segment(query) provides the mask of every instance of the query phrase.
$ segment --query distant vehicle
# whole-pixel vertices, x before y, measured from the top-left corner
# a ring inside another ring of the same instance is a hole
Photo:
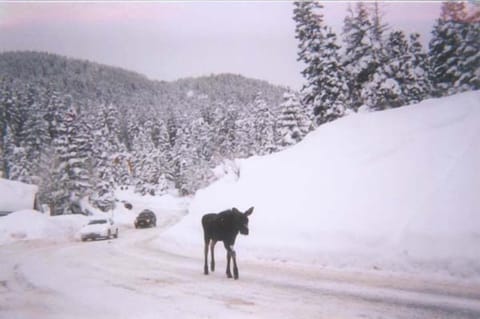
[[[96,240],[94,239],[104,238],[108,239],[113,237],[114,238],[118,238],[119,231],[117,226],[111,218],[106,219],[95,219],[90,221],[87,225],[83,226],[80,232],[81,240],[85,241],[89,239]]]
[[[156,227],[156,216],[153,211],[149,210],[150,209],[145,209],[137,216],[135,222],[134,221],[135,228],[143,227]]]

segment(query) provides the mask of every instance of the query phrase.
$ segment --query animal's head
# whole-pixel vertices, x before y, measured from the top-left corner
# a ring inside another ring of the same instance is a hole
[[[236,224],[240,233],[244,235],[248,235],[249,233],[248,222],[249,224],[249,218],[248,218],[252,213],[254,209],[254,207],[252,207],[243,213],[238,210],[239,209],[233,208],[232,209],[233,213],[234,212],[236,220]]]

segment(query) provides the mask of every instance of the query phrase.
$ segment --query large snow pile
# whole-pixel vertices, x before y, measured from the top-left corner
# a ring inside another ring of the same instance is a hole
[[[33,209],[34,207],[35,196],[38,190],[37,186],[16,181],[0,178],[0,212],[10,212],[25,209]]]
[[[86,224],[88,220],[85,216],[81,215],[49,216],[33,210],[21,210],[0,218],[0,245],[19,240],[46,239],[56,241],[75,240],[78,232],[82,225]]]
[[[355,114],[322,126],[297,145],[277,154],[237,161],[239,176],[227,176],[197,193],[190,207],[189,215],[161,237],[162,244],[168,243],[178,252],[202,255],[202,232],[200,220],[204,213],[218,212],[234,206],[242,210],[255,205],[255,210],[250,219],[250,236],[236,238],[240,258],[254,258],[284,261],[306,261],[328,266],[442,273],[458,276],[480,276],[480,92],[476,91],[440,99],[430,99],[415,105],[380,112]]]

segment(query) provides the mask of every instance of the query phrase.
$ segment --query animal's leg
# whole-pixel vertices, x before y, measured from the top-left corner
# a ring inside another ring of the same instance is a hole
[[[215,244],[218,242],[214,240],[213,239],[210,243],[211,259],[211,271],[214,272],[215,270],[215,263],[214,252]]]
[[[230,270],[230,266],[231,252],[228,245],[225,242],[224,244],[227,251],[227,263],[226,274],[228,278],[232,278],[232,275]]]
[[[234,279],[238,279],[239,277],[239,275],[236,260],[236,253],[232,246],[230,246],[230,254],[233,260],[233,265]]]
[[[204,256],[204,274],[207,275],[209,274],[208,267],[208,257],[209,241],[211,241],[207,238],[205,238]]]

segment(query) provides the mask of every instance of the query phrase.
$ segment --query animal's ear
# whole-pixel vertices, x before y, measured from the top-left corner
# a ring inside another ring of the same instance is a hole
[[[251,215],[253,213],[254,207],[250,207],[244,214],[247,216]]]

